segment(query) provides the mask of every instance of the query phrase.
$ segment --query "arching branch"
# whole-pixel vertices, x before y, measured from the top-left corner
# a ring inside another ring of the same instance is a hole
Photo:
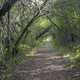
[[[22,38],[26,32],[27,30],[28,32],[28,29],[36,19],[39,15],[40,13],[39,9],[30,21],[23,30],[17,40],[15,44],[16,48],[18,46]],[[48,1],[49,0],[45,0],[41,7],[40,8],[41,11],[45,6]]]

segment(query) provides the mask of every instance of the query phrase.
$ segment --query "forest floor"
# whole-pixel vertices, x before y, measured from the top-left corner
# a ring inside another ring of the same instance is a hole
[[[80,70],[72,69],[68,67],[65,67],[65,66],[68,62],[68,60],[62,56],[56,55],[53,54],[55,53],[51,53],[47,52],[49,53],[38,52],[34,57],[28,59],[23,63],[17,66],[16,67],[16,68],[13,74],[12,80],[80,80]]]

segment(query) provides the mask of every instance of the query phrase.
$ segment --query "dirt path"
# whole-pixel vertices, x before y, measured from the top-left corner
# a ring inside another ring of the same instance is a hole
[[[14,72],[12,80],[80,80],[80,79],[74,79],[72,78],[74,74],[73,73],[73,72],[69,70],[69,69],[64,67],[66,63],[67,65],[68,61],[64,58],[60,56],[57,56],[52,53],[39,53],[34,57],[25,61],[24,63],[17,66]]]

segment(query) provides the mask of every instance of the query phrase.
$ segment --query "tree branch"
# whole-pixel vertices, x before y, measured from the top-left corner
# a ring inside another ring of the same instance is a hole
[[[47,19],[55,26],[55,28],[59,29],[60,28],[57,24],[53,22],[51,18],[48,16],[47,15]]]
[[[28,32],[28,29],[36,19],[40,13],[40,11],[41,10],[44,8],[48,0],[45,0],[41,7],[39,8],[41,9],[36,12],[36,13],[30,21],[23,30],[17,40],[15,44],[16,48],[18,46],[20,41],[26,32],[27,30]]]
[[[48,32],[50,32],[48,31],[52,28],[51,27],[47,27],[47,28],[38,34],[35,38],[37,40],[41,37]]]
[[[47,28],[38,34],[35,38],[37,40],[49,31],[52,27],[47,27]],[[58,29],[59,29],[59,26],[57,24],[52,21],[50,17],[46,16],[49,21]]]

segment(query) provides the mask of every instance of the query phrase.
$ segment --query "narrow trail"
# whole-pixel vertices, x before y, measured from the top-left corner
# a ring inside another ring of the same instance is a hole
[[[13,75],[12,80],[80,80],[80,79],[77,79],[73,78],[73,77],[75,70],[73,72],[71,71],[69,70],[71,69],[65,68],[65,66],[68,62],[66,58],[62,57],[63,56],[54,55],[54,53],[40,53],[40,52],[36,54],[35,57],[31,58],[27,60],[22,64],[18,65],[15,70]]]

